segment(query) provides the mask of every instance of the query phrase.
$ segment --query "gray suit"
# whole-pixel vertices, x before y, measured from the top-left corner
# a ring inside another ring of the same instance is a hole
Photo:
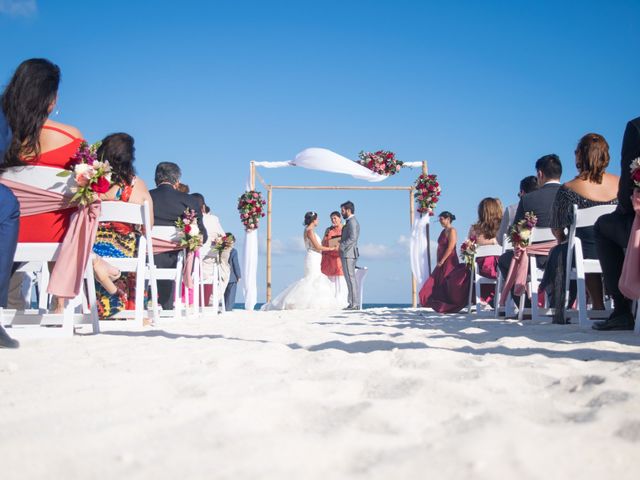
[[[357,287],[355,271],[356,261],[359,256],[357,244],[360,231],[359,223],[353,214],[347,220],[345,225],[342,230],[341,240],[339,250],[344,274],[348,289],[348,299],[350,308],[358,305],[356,291]]]

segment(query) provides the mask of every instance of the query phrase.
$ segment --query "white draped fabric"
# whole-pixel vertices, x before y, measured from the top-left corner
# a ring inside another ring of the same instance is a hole
[[[387,176],[377,174],[356,162],[327,149],[321,148],[307,148],[296,155],[295,159],[291,161],[265,162],[254,162],[254,166],[264,168],[280,168],[294,166],[307,169],[347,175],[357,179],[372,182],[380,182],[386,180]],[[258,230],[254,230],[245,233],[244,262],[244,283],[243,287],[246,309],[253,310],[257,300]],[[417,220],[414,224],[411,237],[411,268],[420,286],[425,281],[429,274],[427,266],[427,257],[428,247],[425,234],[425,227],[429,220],[428,216]],[[404,166],[411,168],[422,168],[422,162],[405,162]]]
[[[257,300],[257,277],[258,255],[258,229],[249,231],[245,231],[245,240],[243,260],[243,288],[245,307],[246,310],[253,310]]]
[[[410,245],[410,260],[412,272],[416,279],[419,290],[429,276],[428,262],[427,257],[429,247],[426,236],[426,226],[428,225],[430,217],[427,215],[415,219],[411,232]]]

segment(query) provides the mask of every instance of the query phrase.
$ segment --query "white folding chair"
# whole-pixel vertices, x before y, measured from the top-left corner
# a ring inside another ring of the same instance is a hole
[[[63,314],[46,313],[44,309],[34,310],[10,310],[0,308],[0,321],[3,326],[11,327],[11,335],[17,338],[66,337],[74,335],[74,324],[92,324],[93,333],[99,333],[99,325],[95,302],[91,305],[91,309],[83,312],[82,307],[84,293],[82,287],[80,293],[74,299],[67,299]],[[14,258],[14,262],[34,262],[41,266],[41,272],[47,271],[48,277],[48,262],[56,262],[61,245],[61,243],[18,243]],[[84,276],[88,298],[95,298],[95,288],[92,262],[89,260]],[[46,298],[46,284],[40,284],[40,296]],[[62,327],[60,328],[44,328],[46,327]]]
[[[601,266],[598,259],[584,259],[581,242],[576,235],[576,229],[589,226],[593,226],[600,216],[614,211],[617,205],[602,205],[579,210],[574,203],[573,208],[573,221],[569,228],[567,255],[566,260],[565,307],[568,313],[570,311],[568,303],[569,297],[569,289],[571,280],[575,280],[577,285],[578,322],[581,328],[590,327],[592,323],[587,310],[585,275],[593,273],[602,274]],[[596,320],[608,317],[608,312],[592,311]],[[575,267],[571,266],[575,257]]]
[[[149,208],[148,201],[141,205],[126,202],[114,201],[104,201],[102,205],[100,222],[117,222],[143,226],[144,235],[139,236],[137,256],[132,258],[102,257],[106,262],[124,272],[136,272],[136,281],[135,310],[123,310],[111,318],[133,318],[137,327],[142,327],[144,319],[144,303],[145,279],[150,277],[150,267],[153,258],[148,246],[151,239],[151,229]],[[153,310],[153,319],[157,322],[157,312]]]
[[[531,309],[525,309],[526,291],[520,297],[518,319],[522,322],[525,310],[529,310],[533,321],[540,321],[540,315],[548,315],[550,312],[548,308],[539,309],[538,302],[539,299],[538,290],[540,282],[545,271],[537,267],[536,259],[538,255],[529,253],[529,270],[527,282],[527,289],[530,295]],[[538,243],[552,241],[556,239],[552,232],[551,228],[542,228],[534,227],[531,234],[530,243]],[[545,295],[545,303],[548,301]]]
[[[205,313],[212,309],[216,315],[225,312],[224,292],[221,292],[221,286],[222,284],[220,270],[218,263],[214,262],[213,265],[213,272],[210,278],[205,281],[202,274],[204,266],[204,259],[202,254],[198,259],[200,273],[200,312]],[[207,307],[207,299],[204,294],[204,284],[212,284],[212,299],[211,306]]]
[[[502,275],[499,269],[496,282],[495,303],[494,317],[499,318],[500,311],[504,311],[505,317],[509,317],[515,314],[515,304],[510,292],[508,293],[508,297],[505,303],[505,307],[500,307],[502,289],[505,280]],[[501,255],[508,251],[513,250],[513,246],[507,240],[507,234],[503,234],[503,238]]]
[[[364,286],[364,282],[368,273],[368,267],[361,267],[357,266],[356,269],[356,275],[357,295],[358,305],[361,310],[362,308],[363,302]]]
[[[173,312],[163,312],[157,314],[164,317],[172,316],[177,319],[181,318],[183,306],[181,298],[182,275],[184,260],[184,250],[178,251],[177,264],[175,268],[157,268],[153,259],[153,247],[151,244],[150,251],[151,257],[150,261],[151,267],[149,270],[149,278],[152,288],[153,303],[155,312],[157,308],[157,280],[169,280],[174,282],[174,308]],[[171,226],[154,226],[151,233],[151,237],[167,241],[178,242],[178,233],[176,228]]]
[[[494,297],[494,315],[497,315],[498,309],[498,286],[499,280],[498,278],[494,279],[482,276],[478,274],[475,261],[471,271],[471,275],[468,298],[467,313],[471,313],[472,304],[473,290],[475,287],[476,304],[475,302],[476,314],[481,312],[480,304],[481,292],[481,285],[494,285],[496,290]],[[500,256],[503,252],[503,246],[495,244],[497,245],[487,245],[477,246],[475,259],[493,256]]]

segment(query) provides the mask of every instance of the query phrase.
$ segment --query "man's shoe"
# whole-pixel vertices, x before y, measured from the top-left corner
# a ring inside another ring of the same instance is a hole
[[[0,326],[0,348],[14,348],[14,349],[19,347],[19,343],[18,341],[11,338],[4,329],[4,328]]]
[[[603,321],[594,322],[592,326],[593,329],[601,331],[614,330],[634,330],[634,321],[633,316],[629,312],[618,314],[614,313],[607,320]]]

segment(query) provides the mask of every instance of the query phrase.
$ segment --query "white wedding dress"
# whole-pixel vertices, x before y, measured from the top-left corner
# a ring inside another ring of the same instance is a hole
[[[304,277],[289,286],[272,301],[262,306],[261,310],[282,310],[305,309],[341,309],[346,307],[348,303],[345,295],[336,296],[336,288],[329,278],[321,272],[321,253],[314,250],[310,240],[305,234],[304,239],[306,250],[304,266]],[[313,232],[319,244],[321,239]]]

